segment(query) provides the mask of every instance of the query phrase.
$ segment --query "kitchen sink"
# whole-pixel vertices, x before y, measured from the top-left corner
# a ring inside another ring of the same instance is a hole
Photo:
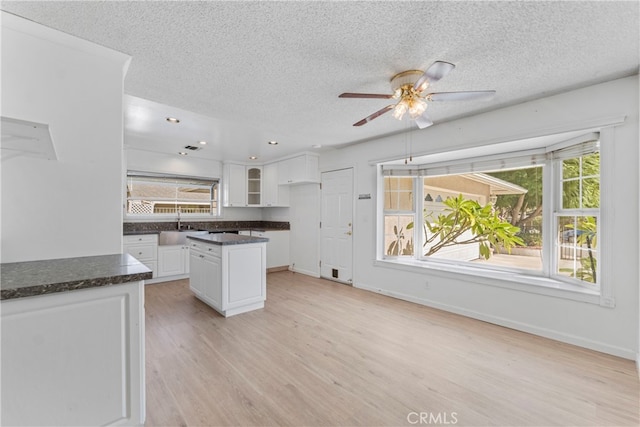
[[[207,235],[210,233],[208,231],[190,230],[172,230],[168,231],[161,231],[159,235],[159,245],[163,246],[166,245],[182,245],[187,243],[187,236],[192,235]]]

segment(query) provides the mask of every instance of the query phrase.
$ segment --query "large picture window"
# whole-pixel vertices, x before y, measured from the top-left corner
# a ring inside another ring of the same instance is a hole
[[[457,260],[529,270],[542,271],[542,190],[543,166],[527,166],[508,170],[465,173],[423,178],[423,210],[425,225],[423,229],[423,257]],[[463,203],[477,207],[470,213]],[[509,241],[517,242],[515,246],[509,245]],[[462,203],[453,203],[460,199]]]
[[[202,215],[211,216],[218,215],[218,181],[211,179],[176,176],[158,175],[146,173],[131,172],[127,173],[126,193],[126,216],[175,216],[179,214],[194,216]]]
[[[599,280],[600,157],[598,135],[591,134],[568,146],[558,146],[488,157],[408,167],[383,165],[383,249],[382,258],[401,261],[410,258],[430,264],[457,266],[463,264],[480,270],[511,271],[526,275],[546,277],[588,287],[597,287]]]

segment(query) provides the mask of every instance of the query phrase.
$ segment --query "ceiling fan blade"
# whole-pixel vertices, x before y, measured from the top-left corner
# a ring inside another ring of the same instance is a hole
[[[363,119],[353,124],[353,126],[361,126],[378,117],[389,111],[395,107],[395,103],[387,106],[380,110],[379,110]]]
[[[433,121],[427,116],[426,112],[421,115],[415,118],[415,121],[419,128],[423,129],[430,126],[434,124]]]
[[[385,99],[389,99],[393,98],[393,95],[379,94],[354,93],[343,93],[338,96],[341,98],[368,98]]]
[[[415,82],[414,87],[414,91],[421,92],[426,89],[428,83],[433,83],[439,80],[455,68],[455,65],[447,62],[441,61],[436,61],[431,65],[419,79]]]
[[[495,95],[496,91],[494,90],[489,90],[485,91],[472,91],[450,92],[440,92],[428,94],[426,98],[432,101],[456,101],[479,100],[486,100],[490,99]]]

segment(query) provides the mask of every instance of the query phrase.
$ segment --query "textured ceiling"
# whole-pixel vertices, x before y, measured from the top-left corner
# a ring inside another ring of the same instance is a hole
[[[389,78],[406,69],[426,69],[435,59],[456,63],[456,69],[432,87],[433,91],[480,90],[495,89],[498,95],[490,101],[432,103],[428,110],[435,123],[482,112],[615,78],[636,74],[639,66],[639,2],[396,2],[81,2],[2,2],[1,9],[131,55],[133,59],[126,78],[125,145],[175,154],[181,146],[203,139],[211,142],[204,150],[190,154],[197,157],[243,160],[254,154],[264,161],[322,145],[324,149],[414,128],[414,123],[397,121],[389,113],[359,128],[351,125],[389,103],[386,99],[338,99],[341,92],[390,93]],[[163,119],[168,115],[178,115],[182,123],[170,129]],[[265,142],[274,138],[281,143],[273,148]]]

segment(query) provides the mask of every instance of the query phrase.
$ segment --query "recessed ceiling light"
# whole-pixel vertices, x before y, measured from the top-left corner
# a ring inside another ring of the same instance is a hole
[[[273,140],[267,142],[269,143],[267,144],[272,145],[278,145],[278,142]]]
[[[180,122],[180,120],[174,117],[167,117],[166,120],[167,121],[171,123],[176,124]]]
[[[182,152],[178,152],[178,154],[184,156],[188,155],[188,153],[184,152],[180,151]]]
[[[252,160],[257,160],[257,157],[255,156],[250,156],[249,159]]]
[[[205,145],[208,143],[205,141],[201,141],[203,140],[197,142],[201,145]]]

